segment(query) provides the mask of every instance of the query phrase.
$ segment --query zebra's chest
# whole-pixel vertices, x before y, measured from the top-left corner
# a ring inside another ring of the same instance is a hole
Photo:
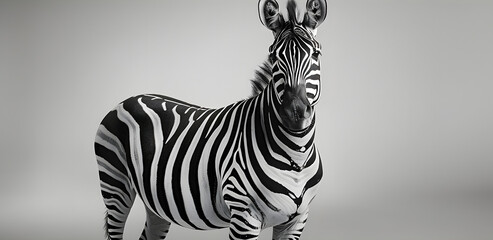
[[[288,171],[269,166],[256,167],[254,163],[243,162],[234,166],[232,173],[227,179],[224,194],[231,196],[235,196],[234,200],[225,201],[229,205],[234,205],[238,203],[246,203],[248,209],[256,214],[259,219],[261,218],[265,228],[285,223],[302,214],[308,211],[308,206],[315,195],[318,182],[321,179],[320,164],[314,164],[307,168],[300,171]],[[309,183],[316,179],[315,184]]]
[[[308,206],[315,195],[316,191],[316,188],[307,188],[307,183],[309,179],[307,176],[297,176],[294,174],[287,174],[282,177],[275,178],[278,183],[284,187],[283,191],[268,191],[264,192],[265,198],[270,205],[265,205],[263,210],[264,214],[264,224],[268,227],[284,223],[308,211]]]

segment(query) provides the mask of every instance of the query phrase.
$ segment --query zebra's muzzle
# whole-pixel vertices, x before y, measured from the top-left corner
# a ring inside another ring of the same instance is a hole
[[[304,88],[300,87],[295,88],[286,89],[284,94],[283,94],[280,112],[279,112],[281,119],[283,125],[287,128],[292,131],[301,131],[305,129],[310,126],[313,118],[313,108],[308,102]]]

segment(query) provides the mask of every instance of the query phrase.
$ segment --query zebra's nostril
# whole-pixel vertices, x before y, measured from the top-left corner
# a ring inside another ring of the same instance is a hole
[[[311,107],[306,99],[300,98],[298,94],[294,91],[295,92],[288,90],[285,94],[282,101],[280,114],[283,124],[288,128],[292,130],[301,130],[307,127],[311,122],[310,120],[312,115],[312,111]]]
[[[302,105],[296,107],[294,107],[292,111],[293,115],[293,120],[296,121],[300,121],[298,120],[303,119],[309,117],[309,114],[307,114],[306,107]]]

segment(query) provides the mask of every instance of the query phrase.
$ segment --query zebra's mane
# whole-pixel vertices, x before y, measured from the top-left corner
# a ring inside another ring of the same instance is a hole
[[[266,60],[255,72],[255,74],[254,79],[251,80],[252,88],[252,97],[254,97],[260,94],[267,86],[272,78],[272,66],[269,60]]]

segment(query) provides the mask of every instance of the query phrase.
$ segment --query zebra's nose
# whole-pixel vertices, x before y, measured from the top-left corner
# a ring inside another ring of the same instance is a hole
[[[302,88],[298,88],[296,89],[287,89],[284,94],[281,106],[280,116],[284,126],[291,130],[295,131],[299,131],[304,129],[308,127],[311,123],[312,116],[313,110],[312,106],[310,105]]]

